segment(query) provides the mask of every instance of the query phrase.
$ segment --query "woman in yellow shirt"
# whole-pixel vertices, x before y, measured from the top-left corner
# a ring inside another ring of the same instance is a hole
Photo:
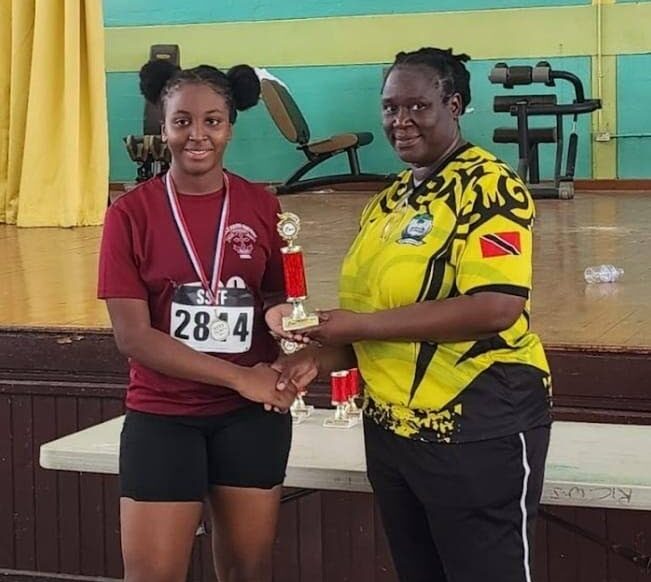
[[[377,194],[362,212],[359,232],[343,262],[340,281],[340,309],[322,313],[320,325],[304,334],[324,347],[310,346],[276,367],[282,371],[280,388],[290,379],[303,386],[318,373],[325,377],[331,370],[358,366],[366,386],[364,422],[368,475],[379,503],[396,568],[402,582],[531,582],[531,545],[540,496],[551,421],[549,369],[540,340],[529,328],[534,204],[525,185],[511,168],[488,152],[464,140],[458,121],[471,100],[466,57],[444,49],[426,48],[397,55],[381,89],[383,126],[388,140],[407,167],[388,188]],[[277,333],[282,306],[268,312],[267,321]]]

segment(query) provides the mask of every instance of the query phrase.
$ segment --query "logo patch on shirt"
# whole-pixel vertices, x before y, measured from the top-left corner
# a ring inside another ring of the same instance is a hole
[[[227,227],[225,238],[226,242],[231,244],[234,251],[239,255],[241,259],[251,259],[254,247],[258,237],[255,231],[250,227],[241,223],[235,223]]]
[[[422,213],[414,216],[402,232],[401,237],[397,242],[400,244],[418,245],[422,245],[424,237],[432,230],[433,218],[429,213]]]
[[[484,235],[480,237],[481,252],[483,258],[487,258],[511,255],[521,255],[521,249],[520,232],[501,232],[497,233]]]

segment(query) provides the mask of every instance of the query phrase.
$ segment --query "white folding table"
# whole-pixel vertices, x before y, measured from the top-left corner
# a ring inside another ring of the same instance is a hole
[[[543,504],[643,510],[651,509],[651,426],[616,425],[557,421],[553,426],[542,498]],[[285,486],[314,489],[371,492],[367,479],[361,426],[345,429],[323,428],[322,421],[331,411],[317,410],[314,415],[295,427]],[[40,463],[43,468],[84,472],[118,474],[119,438],[123,417],[119,417],[42,445],[40,451]]]

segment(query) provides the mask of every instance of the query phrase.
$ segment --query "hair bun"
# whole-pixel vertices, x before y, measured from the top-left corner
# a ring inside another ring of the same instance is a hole
[[[470,62],[471,58],[467,53],[453,54],[451,51],[451,55],[458,61],[462,63]],[[452,49],[449,50],[452,51]]]
[[[260,96],[260,82],[253,68],[248,65],[236,65],[228,71],[227,76],[232,88],[233,100],[234,105],[237,110],[242,111],[252,107],[258,103]]]
[[[139,87],[142,94],[146,100],[157,105],[164,87],[169,80],[180,71],[180,68],[174,65],[169,61],[161,59],[156,59],[148,62],[141,68],[139,73],[140,81]]]

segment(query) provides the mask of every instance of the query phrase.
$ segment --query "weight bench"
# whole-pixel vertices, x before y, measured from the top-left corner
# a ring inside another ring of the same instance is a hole
[[[276,187],[277,194],[285,194],[328,185],[353,182],[387,181],[391,178],[386,175],[373,174],[361,172],[358,155],[358,149],[373,142],[373,134],[369,132],[354,132],[338,134],[325,139],[310,141],[311,136],[309,127],[297,104],[287,89],[280,83],[272,79],[263,79],[261,81],[262,99],[272,119],[282,134],[288,141],[297,144],[296,148],[306,156],[307,161],[283,183]],[[349,173],[323,176],[309,179],[301,179],[309,172],[324,161],[343,153],[348,157]]]

